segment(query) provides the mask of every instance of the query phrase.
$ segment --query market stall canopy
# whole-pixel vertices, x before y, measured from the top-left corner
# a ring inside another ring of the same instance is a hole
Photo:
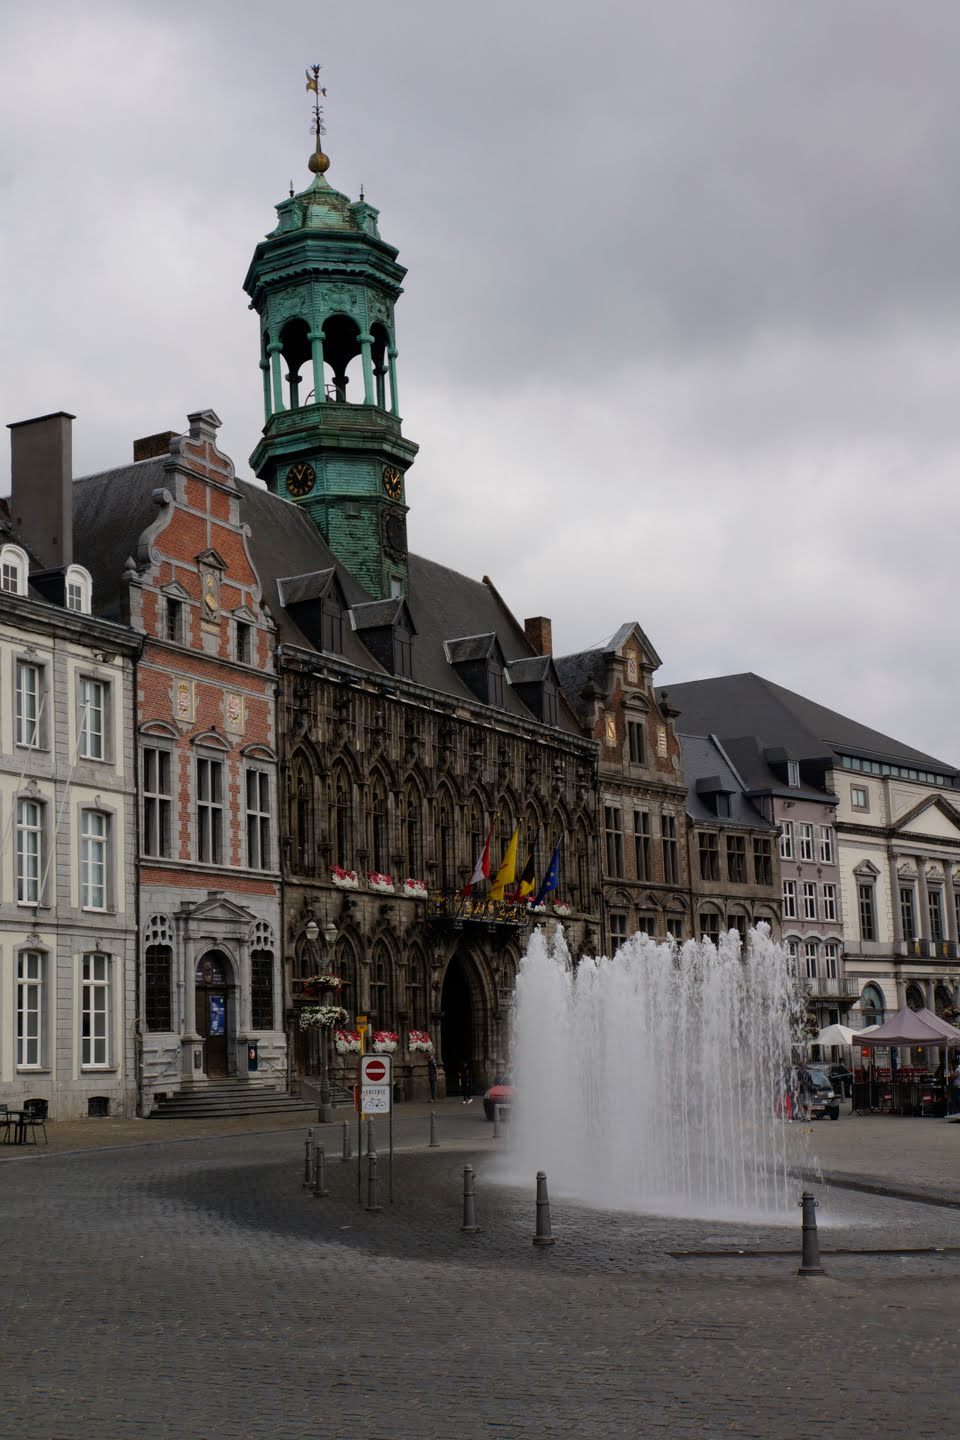
[[[914,1011],[905,1006],[887,1021],[866,1031],[854,1032],[853,1043],[879,1047],[907,1045],[942,1047],[947,1044],[960,1044],[960,1031],[926,1009]]]
[[[836,1022],[824,1028],[817,1035],[813,1043],[822,1046],[850,1046],[853,1042],[853,1037],[857,1033],[850,1028]]]

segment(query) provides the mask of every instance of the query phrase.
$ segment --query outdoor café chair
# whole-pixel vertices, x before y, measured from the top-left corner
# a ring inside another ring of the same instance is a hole
[[[45,1145],[48,1141],[45,1126],[45,1121],[48,1109],[48,1103],[46,1099],[32,1099],[24,1102],[22,1122],[26,1131],[30,1130],[33,1134],[33,1143],[37,1145],[36,1131],[38,1127],[42,1129]]]
[[[10,1142],[11,1118],[8,1105],[4,1103],[0,1103],[0,1126],[3,1132],[0,1142],[5,1144]]]

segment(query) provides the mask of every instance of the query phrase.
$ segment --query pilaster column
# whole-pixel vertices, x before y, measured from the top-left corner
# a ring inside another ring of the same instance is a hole
[[[280,342],[271,342],[268,348],[270,359],[273,387],[273,405],[274,413],[279,413],[286,408],[283,403],[282,389],[281,348]]]
[[[927,881],[926,876],[926,857],[917,857],[918,894],[920,911],[918,919],[918,927],[921,937],[926,941],[931,940]]]
[[[905,943],[910,937],[904,935],[903,930],[900,906],[900,878],[898,872],[898,858],[897,854],[892,854],[889,859],[890,879],[892,903],[892,919],[894,939],[897,944]]]
[[[262,376],[265,421],[269,420],[272,414],[270,380],[270,361],[265,357],[260,363]]]
[[[193,946],[188,944],[183,962],[184,972],[183,999],[183,1033],[187,1036],[193,1036],[197,1035],[196,1008],[196,958],[193,952]]]
[[[372,335],[368,332],[364,332],[359,336],[364,382],[364,404],[370,406],[374,405],[374,390],[372,360],[371,348],[372,344]]]
[[[323,330],[310,332],[308,337],[311,345],[311,349],[315,403],[321,403],[325,401],[325,391],[323,365],[323,348],[324,334]]]
[[[392,346],[388,348],[388,359],[391,399],[390,413],[395,416],[399,415],[398,393],[396,367],[396,360],[398,352],[396,347]]]
[[[944,876],[944,901],[946,909],[945,923],[947,937],[950,942],[957,944],[958,938],[955,883],[954,878],[954,867],[952,861],[944,860],[943,864]]]
[[[300,376],[292,372],[287,375],[290,392],[290,406],[291,410],[299,408],[299,396]]]
[[[240,1035],[245,1037],[250,1034],[251,1022],[251,967],[249,945],[245,942],[240,942],[238,947],[239,951],[239,987],[238,1022]]]

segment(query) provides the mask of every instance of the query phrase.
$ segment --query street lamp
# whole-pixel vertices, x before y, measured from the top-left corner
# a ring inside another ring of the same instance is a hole
[[[318,1116],[319,1123],[331,1123],[334,1118],[328,1068],[328,1046],[330,1026],[324,1025],[319,1027],[321,1069],[320,1102]],[[321,932],[316,920],[311,917],[304,927],[304,933],[313,953],[313,962],[316,968],[316,973],[320,974],[320,963],[316,953],[316,948]],[[327,949],[331,951],[338,932],[336,926],[329,920],[322,931]]]

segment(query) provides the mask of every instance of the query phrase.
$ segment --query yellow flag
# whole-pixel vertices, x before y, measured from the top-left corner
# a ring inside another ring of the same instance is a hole
[[[500,867],[488,895],[489,899],[500,900],[504,899],[504,892],[506,885],[513,883],[515,878],[518,844],[519,826],[513,832],[507,847]]]
[[[318,83],[316,78],[311,75],[308,70],[306,73],[306,90],[309,91],[318,92]]]

